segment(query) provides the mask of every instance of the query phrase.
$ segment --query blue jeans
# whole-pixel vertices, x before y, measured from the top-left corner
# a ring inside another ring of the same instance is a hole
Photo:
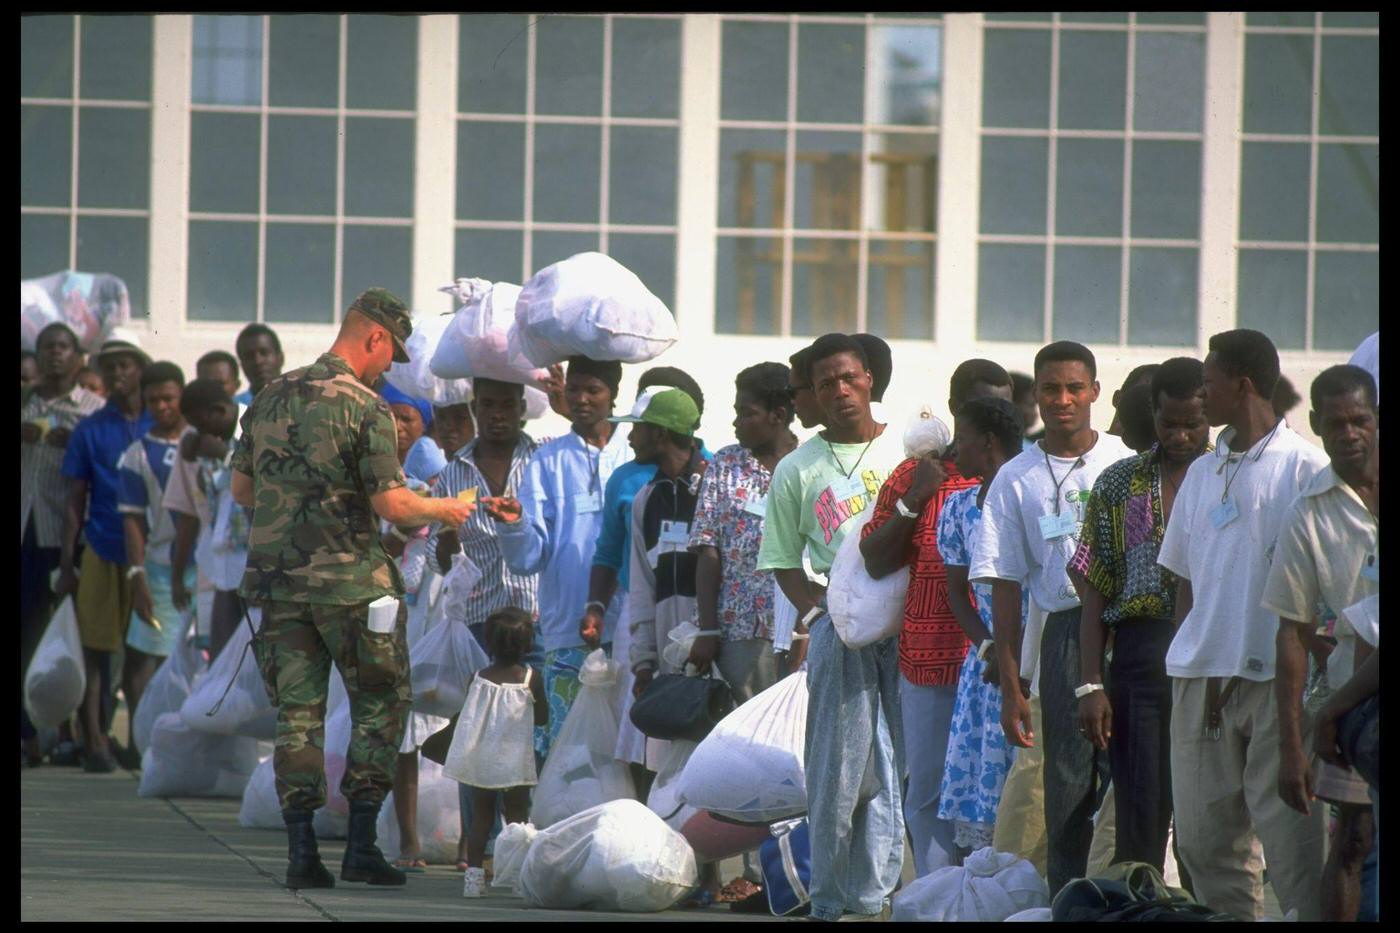
[[[1379,866],[1379,803],[1377,790],[1374,786],[1369,790],[1373,801],[1373,846],[1363,865],[1362,873],[1360,906],[1357,917],[1357,922],[1379,922],[1379,886],[1378,882]]]
[[[880,912],[898,883],[903,861],[904,836],[900,784],[904,769],[896,639],[892,637],[854,651],[842,644],[829,617],[824,615],[812,624],[808,663],[809,700],[805,751],[808,810],[812,849],[811,914],[816,919],[837,920],[843,913],[872,914]],[[872,761],[881,788],[871,800],[859,801],[859,792],[868,762]]]
[[[957,686],[919,686],[900,676],[899,694],[903,725],[903,752],[908,769],[908,785],[904,792],[903,813],[912,845],[916,876],[921,877],[954,863],[954,821],[938,818],[940,791],[950,734],[952,713]]]

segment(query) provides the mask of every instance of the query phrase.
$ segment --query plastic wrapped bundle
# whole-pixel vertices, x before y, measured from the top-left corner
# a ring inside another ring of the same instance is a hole
[[[181,617],[182,632],[169,656],[163,660],[141,695],[141,701],[131,725],[132,736],[138,749],[147,747],[152,729],[157,718],[165,713],[178,712],[191,693],[195,679],[204,672],[205,662],[188,635],[188,630],[193,621],[193,613],[186,613]]]
[[[108,273],[86,273],[74,271],[65,271],[21,282],[21,349],[36,350],[37,335],[49,324],[60,320],[74,331],[84,352],[96,351],[114,328],[129,322],[131,313],[127,286],[119,277]]]
[[[413,317],[412,332],[405,345],[411,360],[407,363],[393,363],[383,377],[398,390],[414,398],[424,400],[436,406],[447,406],[466,403],[471,400],[471,380],[463,378],[446,379],[435,375],[430,368],[430,364],[444,334],[454,321],[451,314],[428,314]]]
[[[202,733],[190,730],[178,713],[166,713],[157,719],[151,733],[150,742],[142,757],[142,773],[138,791],[139,797],[221,797],[240,798],[258,762],[257,740],[248,737]]]
[[[24,680],[24,704],[32,722],[39,728],[54,728],[66,720],[82,702],[86,687],[83,653],[72,597],[66,597],[53,614],[37,646]]]
[[[273,757],[269,755],[259,761],[244,789],[239,815],[239,825],[246,828],[281,829],[285,825],[281,813],[280,803],[276,789]]]
[[[414,712],[446,717],[458,715],[464,703],[469,680],[476,671],[489,665],[489,660],[464,623],[453,620],[445,620],[431,627],[410,650],[410,676],[413,692]]]
[[[850,526],[829,571],[828,610],[837,635],[846,646],[854,650],[898,634],[902,625],[909,582],[909,569],[906,565],[879,579],[871,577],[866,568],[860,548],[862,530],[874,514],[874,509],[866,509]]]
[[[276,732],[276,709],[272,706],[250,646],[251,634],[245,622],[241,621],[205,674],[195,680],[192,691],[180,708],[180,715],[188,727],[200,732],[229,735],[236,734],[262,739],[274,739]],[[261,609],[249,608],[249,617],[255,626],[261,623]]]
[[[945,921],[978,922],[1002,922],[1015,915],[1036,908],[1048,908],[1050,904],[1047,885],[1029,862],[1010,853],[998,853],[989,846],[969,855],[962,866],[948,866],[918,879],[895,895],[892,902],[892,919],[896,921],[932,922]]]
[[[461,822],[458,783],[445,775],[441,765],[420,756],[417,791],[417,826],[421,849],[419,855],[430,864],[454,864],[457,859],[458,843],[461,836]],[[394,805],[394,792],[386,797],[379,815],[377,829],[379,844],[387,858],[395,858],[402,855],[398,821]]]
[[[924,404],[909,418],[902,438],[906,457],[917,458],[931,453],[942,454],[951,442],[951,432],[946,424],[934,414],[932,407],[928,404]]]

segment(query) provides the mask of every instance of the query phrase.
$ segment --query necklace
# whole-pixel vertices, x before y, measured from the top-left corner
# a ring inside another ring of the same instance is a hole
[[[843,475],[845,479],[849,480],[862,461],[864,456],[872,444],[875,438],[873,438],[866,444],[854,465],[850,470],[846,470],[830,441],[824,438],[830,453],[837,465],[839,470]]]

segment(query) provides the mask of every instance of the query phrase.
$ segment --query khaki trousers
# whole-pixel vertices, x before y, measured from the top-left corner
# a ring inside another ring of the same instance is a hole
[[[1283,913],[1297,908],[1299,922],[1320,920],[1321,878],[1324,861],[1324,805],[1314,801],[1310,817],[1289,808],[1278,795],[1277,782],[1280,762],[1279,727],[1273,682],[1241,681],[1222,711],[1220,735],[1216,740],[1205,735],[1206,678],[1173,679],[1173,704],[1171,717],[1173,806],[1179,853],[1191,877],[1197,901],[1243,920],[1263,920],[1262,858],[1267,858],[1269,875]]]
[[[1007,775],[998,807],[994,829],[993,846],[996,851],[1013,853],[1031,862],[1043,878],[1046,872],[1047,852],[1047,838],[1045,824],[1043,771],[1044,757],[1041,707],[1039,695],[1029,699],[1032,731],[1036,738],[1033,748],[1017,748],[1013,763]]]

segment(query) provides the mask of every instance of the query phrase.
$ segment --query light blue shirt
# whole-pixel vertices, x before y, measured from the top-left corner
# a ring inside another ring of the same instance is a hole
[[[574,431],[539,446],[527,465],[517,494],[524,513],[518,522],[499,525],[498,542],[510,572],[519,575],[538,574],[539,645],[545,652],[584,645],[577,628],[586,603],[594,549],[603,528],[603,499],[609,477],[630,455],[626,431],[616,430],[602,451],[590,446]],[[603,641],[610,642],[627,592],[619,588],[605,614]]]
[[[593,565],[611,567],[618,575],[618,586],[623,591],[627,591],[630,584],[630,550],[631,506],[636,493],[656,476],[659,467],[655,463],[643,464],[631,459],[617,469],[607,481],[605,488],[603,528],[594,550]],[[708,462],[714,457],[701,441],[701,455]]]

